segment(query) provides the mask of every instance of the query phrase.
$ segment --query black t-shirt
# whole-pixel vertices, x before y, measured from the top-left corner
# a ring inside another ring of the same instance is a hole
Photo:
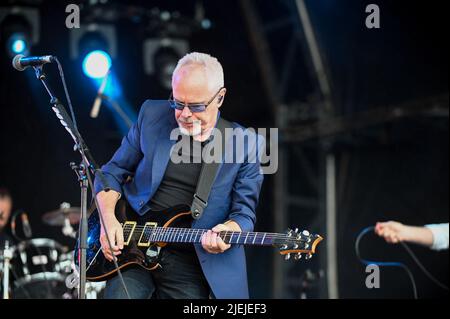
[[[201,152],[203,147],[209,140],[201,143],[193,140],[193,138],[189,137],[189,152],[186,147],[181,147],[178,152],[178,154],[182,160],[180,163],[175,163],[170,159],[164,175],[159,187],[150,201],[150,208],[153,210],[161,210],[181,204],[191,205],[196,188],[202,165],[201,160]]]
[[[183,204],[191,206],[193,198],[197,185],[202,165],[201,160],[201,152],[203,148],[209,141],[209,139],[203,142],[194,141],[190,136],[189,139],[183,140],[189,143],[189,148],[185,147],[181,147],[178,152],[180,163],[174,163],[170,158],[164,175],[159,187],[150,201],[150,208],[154,211],[161,210],[178,205]],[[195,254],[194,246],[191,244],[180,244],[171,244],[166,246],[167,248],[181,252],[185,252],[189,254]]]

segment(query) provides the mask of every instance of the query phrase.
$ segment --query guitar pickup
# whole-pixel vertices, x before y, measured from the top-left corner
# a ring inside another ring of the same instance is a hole
[[[124,223],[123,227],[124,241],[124,245],[129,245],[130,242],[135,229],[138,222],[128,221]]]
[[[157,223],[153,222],[147,222],[144,226],[142,233],[138,242],[137,246],[142,247],[149,247],[151,243],[150,240],[150,238],[153,232],[152,233],[152,229],[157,227]]]

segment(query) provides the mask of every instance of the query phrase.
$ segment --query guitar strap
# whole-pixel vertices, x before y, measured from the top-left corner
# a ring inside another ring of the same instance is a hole
[[[212,163],[207,163],[203,162],[196,190],[193,199],[191,206],[191,213],[193,218],[197,220],[201,218],[204,210],[207,207],[209,195],[217,173],[221,163],[214,161],[210,162]],[[212,139],[205,147],[211,147],[219,141],[217,140],[214,141],[216,132],[219,131],[221,134],[222,162],[225,155],[225,147],[226,143],[225,138],[225,128],[233,128],[230,122],[220,117],[216,126],[217,130],[213,130]],[[211,151],[210,154],[214,154]]]

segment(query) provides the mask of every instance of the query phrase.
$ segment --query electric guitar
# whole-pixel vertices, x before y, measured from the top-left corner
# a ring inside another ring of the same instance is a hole
[[[123,203],[116,210],[116,217],[123,227],[124,241],[124,247],[121,254],[117,256],[117,262],[120,269],[135,266],[139,266],[149,270],[153,270],[159,267],[158,260],[159,250],[166,245],[189,244],[201,244],[202,235],[208,231],[207,229],[194,229],[190,227],[193,220],[188,206],[180,205],[161,211],[150,211],[141,217],[130,209],[125,209]],[[223,231],[219,235],[225,243],[235,245],[273,246],[279,249],[287,261],[293,254],[295,260],[299,260],[304,254],[306,259],[310,259],[315,252],[317,244],[324,238],[315,234],[311,234],[305,230],[301,232],[297,230],[289,230],[285,233],[247,232]],[[86,259],[86,276],[89,281],[103,281],[115,277],[117,270],[112,262],[108,261],[104,256],[101,249],[100,238],[101,222],[97,211],[93,211],[89,217],[88,222],[88,229]],[[79,243],[77,242],[75,249],[75,263],[79,267]]]

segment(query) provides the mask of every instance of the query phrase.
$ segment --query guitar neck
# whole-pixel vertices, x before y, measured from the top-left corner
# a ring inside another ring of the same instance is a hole
[[[164,227],[140,226],[126,225],[124,227],[124,236],[125,242],[129,242],[129,239],[133,239],[140,243],[158,242],[167,243],[201,243],[202,235],[209,231],[205,229],[180,228]],[[252,245],[263,246],[270,246],[275,244],[277,239],[281,239],[287,236],[283,234],[260,232],[248,232],[222,231],[219,235],[225,243],[230,244]]]

